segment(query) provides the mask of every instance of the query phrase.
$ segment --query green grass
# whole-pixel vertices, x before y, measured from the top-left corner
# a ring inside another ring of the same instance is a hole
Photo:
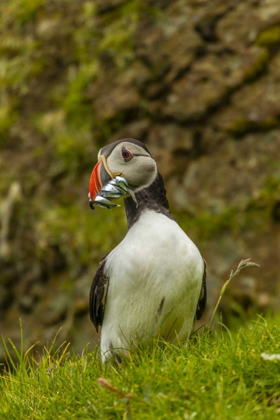
[[[79,356],[72,354],[66,345],[55,351],[50,349],[36,362],[18,352],[18,364],[10,372],[4,371],[0,384],[1,403],[0,408],[0,419],[84,419],[226,419],[275,419],[280,417],[280,361],[263,359],[261,353],[275,354],[280,353],[280,338],[279,317],[268,321],[260,317],[249,327],[244,327],[232,334],[223,325],[214,331],[207,328],[200,333],[194,335],[187,346],[182,345],[176,346],[157,341],[151,348],[141,347],[119,366],[113,365],[102,365],[99,360],[99,350]]]

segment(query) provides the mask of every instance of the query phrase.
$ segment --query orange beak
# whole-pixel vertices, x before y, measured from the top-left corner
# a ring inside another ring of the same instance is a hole
[[[101,155],[100,154],[98,161],[93,170],[90,178],[89,187],[89,196],[88,194],[90,208],[94,210],[94,201],[102,189],[104,184],[105,185],[112,179],[113,179],[116,174],[114,176],[110,170],[107,163],[105,156]],[[106,200],[104,197],[102,201]]]
[[[94,202],[95,197],[96,197],[102,188],[102,184],[100,174],[101,161],[99,161],[95,166],[93,170],[90,178],[89,187],[89,192],[92,202]]]

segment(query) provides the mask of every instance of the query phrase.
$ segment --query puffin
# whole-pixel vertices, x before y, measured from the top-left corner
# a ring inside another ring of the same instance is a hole
[[[140,140],[126,138],[114,142],[100,149],[97,157],[98,161],[93,170],[90,178],[88,195],[91,208],[101,207],[110,209],[117,206],[116,199],[123,197],[127,222],[127,232],[124,238],[113,250],[103,257],[94,276],[90,291],[89,302],[90,318],[97,331],[101,328],[100,345],[102,362],[113,359],[118,363],[140,343],[150,343],[159,337],[171,343],[186,342],[191,334],[195,321],[200,319],[205,309],[207,297],[206,284],[206,264],[197,247],[176,222],[170,210],[163,179],[158,171],[156,162],[145,145]]]

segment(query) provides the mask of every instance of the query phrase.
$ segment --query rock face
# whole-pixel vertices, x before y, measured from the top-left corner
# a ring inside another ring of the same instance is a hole
[[[280,8],[278,0],[221,1],[217,0],[131,1],[114,0],[102,1],[38,0],[34,2],[2,2],[0,6],[0,187],[1,198],[0,211],[1,228],[0,239],[0,299],[1,333],[19,343],[19,316],[23,322],[26,348],[38,340],[44,345],[52,340],[59,327],[64,326],[57,342],[70,339],[79,352],[90,340],[93,344],[97,339],[88,317],[88,293],[92,277],[102,256],[116,245],[125,233],[124,213],[117,210],[108,214],[100,209],[93,214],[87,207],[88,181],[99,147],[122,137],[138,138],[147,144],[164,176],[172,209],[182,227],[197,244],[208,263],[209,307],[213,304],[223,280],[240,259],[250,257],[262,266],[259,270],[243,272],[231,287],[223,305],[225,317],[240,316],[279,307],[280,196]]]

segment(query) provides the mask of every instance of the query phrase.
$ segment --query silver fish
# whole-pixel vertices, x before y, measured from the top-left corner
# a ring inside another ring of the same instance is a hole
[[[108,184],[104,186],[99,194],[107,198],[118,198],[122,197],[124,193],[116,186],[109,182]]]
[[[117,186],[121,188],[125,191],[129,190],[128,189],[128,185],[127,181],[123,178],[119,177],[116,177]]]
[[[127,192],[128,188],[128,184],[126,180],[124,178],[117,176],[116,178],[111,180],[109,184],[110,184],[117,187],[121,190],[125,192]]]
[[[136,204],[136,207],[138,207],[138,202],[135,194],[134,191],[133,191],[130,189],[128,189],[128,193],[129,193],[133,200]]]
[[[115,199],[120,198],[129,194],[130,194],[133,199],[136,203],[138,207],[138,204],[135,195],[133,191],[129,189],[128,183],[125,178],[120,176],[116,176],[115,178],[110,180],[105,186],[103,186],[101,190],[95,198],[94,201],[91,198],[90,192],[88,195],[89,200],[89,204],[92,209],[96,206],[103,208],[109,209],[117,207],[121,206],[108,199],[111,198]]]
[[[127,183],[126,179],[120,176],[117,176],[114,178],[117,183],[121,185],[123,184],[127,187],[128,187],[128,183]]]
[[[110,208],[119,207],[119,205],[102,196],[98,194],[95,199],[94,202],[94,204],[99,205],[106,206],[104,207]]]

